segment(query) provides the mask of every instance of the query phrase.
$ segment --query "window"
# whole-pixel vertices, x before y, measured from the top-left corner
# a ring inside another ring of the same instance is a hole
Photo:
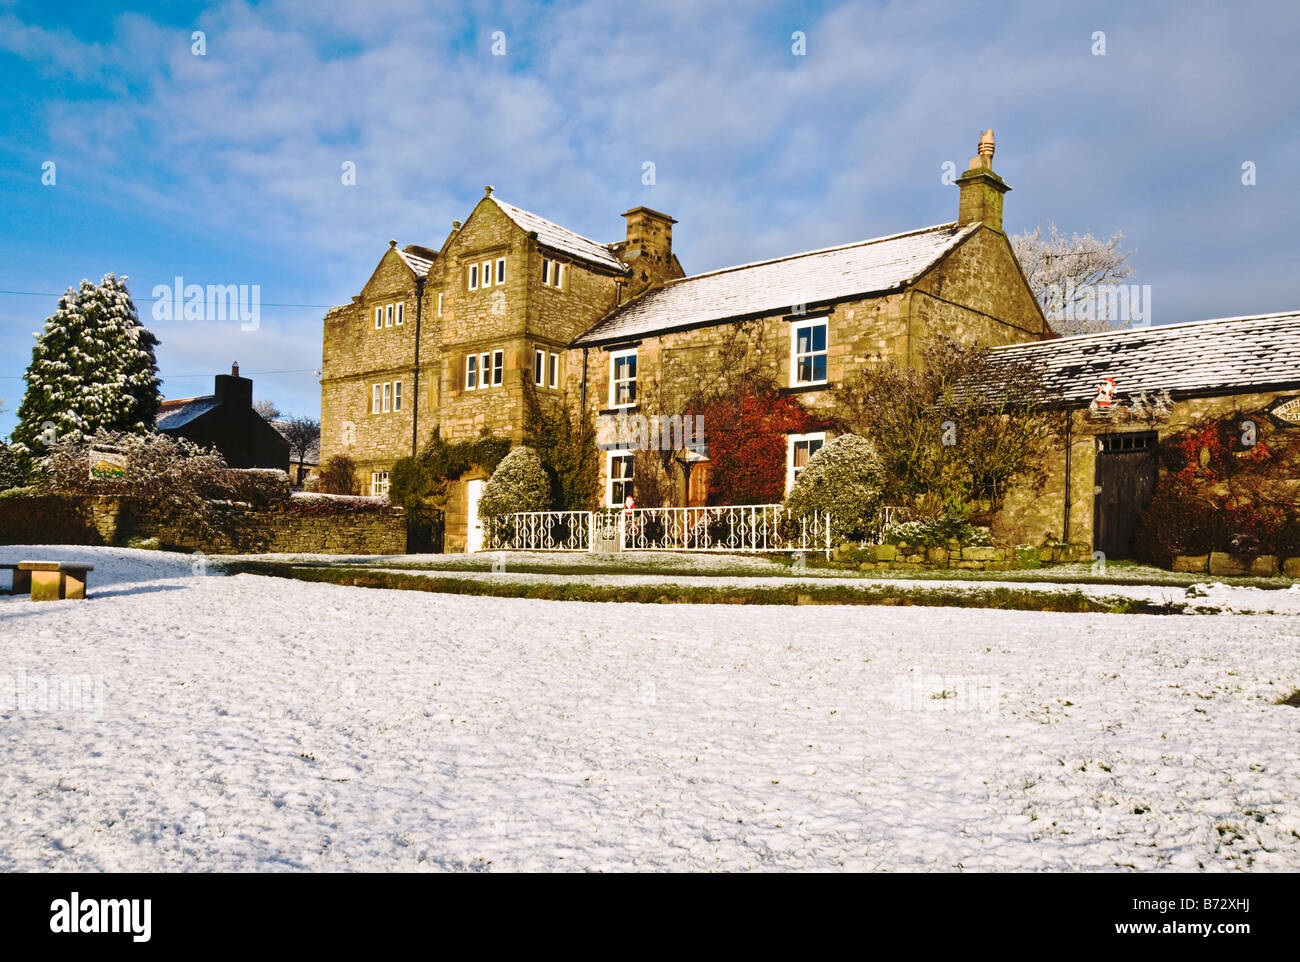
[[[545,364],[546,352],[539,350],[535,350],[534,371],[534,381],[537,386],[545,386]]]
[[[477,355],[468,355],[466,359],[465,390],[474,390],[477,386]]]
[[[403,324],[404,314],[404,303],[399,301],[396,305],[395,325],[400,326]]]
[[[499,285],[503,284],[505,280],[505,272],[506,258],[498,258],[496,261],[496,270],[495,283]]]
[[[471,291],[478,289],[479,277],[479,266],[475,264],[469,266],[467,270],[467,289]]]
[[[827,379],[827,322],[825,317],[793,324],[791,329],[792,345],[791,370],[791,386],[825,383]]]
[[[481,267],[481,288],[487,288],[492,286],[492,282],[493,270],[491,261],[483,261]]]
[[[487,352],[480,355],[479,367],[480,375],[480,388],[486,388],[490,386],[491,369],[490,362],[490,356]]]
[[[620,407],[630,407],[636,405],[636,382],[637,350],[634,348],[613,353],[611,357],[610,392],[610,406],[615,408]]]
[[[610,451],[608,455],[607,505],[613,507],[623,506],[627,498],[633,496],[634,455],[627,451]]]
[[[372,388],[372,398],[371,413],[380,413],[381,408],[382,388],[381,384],[374,384]]]
[[[441,292],[437,294],[436,311],[437,317],[443,317],[443,295]]]
[[[492,357],[493,361],[492,370],[492,381],[493,385],[500,386],[503,382],[504,354],[503,350],[498,349],[493,352]]]
[[[375,329],[382,329],[383,325],[383,321],[384,311],[383,307],[376,307],[374,315],[375,319]]]
[[[402,396],[402,381],[396,381],[392,383],[393,395],[393,411],[397,412],[401,410]]]
[[[393,326],[394,306],[390,304],[385,307],[385,322],[384,324],[385,328]]]
[[[811,458],[823,445],[825,441],[825,432],[805,435],[788,435],[787,480],[786,492],[789,493],[798,477]]]
[[[386,413],[391,410],[392,386],[391,382],[383,383],[383,395],[382,410]]]
[[[372,497],[387,497],[389,489],[389,472],[371,472],[371,489],[370,493]]]
[[[550,353],[549,358],[549,387],[552,389],[557,389],[559,385],[559,361],[560,357],[558,353]]]
[[[560,262],[548,259],[543,259],[542,276],[542,281],[544,285],[550,286],[556,288],[561,288],[563,284],[564,265]]]

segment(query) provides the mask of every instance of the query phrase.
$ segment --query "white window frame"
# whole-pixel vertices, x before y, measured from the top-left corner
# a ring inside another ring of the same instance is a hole
[[[559,367],[560,355],[555,352],[550,352],[548,360],[549,365],[548,372],[548,384],[551,389],[558,389],[559,385]]]
[[[377,306],[374,308],[375,316],[375,324],[374,326],[376,330],[380,330],[383,328],[384,306]]]
[[[829,318],[825,316],[792,323],[790,329],[790,385],[795,387],[824,384],[828,383],[829,373]],[[799,331],[812,329],[820,326],[825,328],[825,349],[821,351],[813,351],[803,354],[798,354]],[[814,358],[820,355],[826,357],[826,377],[819,379],[805,380],[799,379],[799,358],[804,357]]]
[[[482,352],[479,357],[479,377],[480,389],[486,388],[491,386],[490,371],[491,354],[487,352]]]
[[[443,293],[440,291],[437,295],[436,310],[436,316],[440,318],[443,316]]]
[[[389,304],[384,307],[385,314],[384,327],[389,328],[393,326],[394,304]]]
[[[389,489],[389,472],[385,471],[381,472],[371,471],[371,497],[387,496]]]
[[[403,324],[404,316],[404,302],[398,302],[396,305],[395,326],[400,326]]]
[[[563,289],[564,277],[564,263],[550,258],[543,258],[542,281],[544,285],[559,289]]]
[[[533,369],[534,383],[536,386],[545,387],[546,359],[546,351],[535,348]]]
[[[492,384],[497,387],[503,383],[504,361],[504,351],[501,349],[497,349],[492,352]]]
[[[501,257],[496,259],[495,264],[495,284],[500,285],[505,284],[505,274],[506,258]]]
[[[477,371],[477,354],[470,354],[466,356],[464,385],[466,390],[475,390],[478,384]]]
[[[398,380],[393,382],[393,412],[401,412],[402,396],[402,381]]]
[[[471,264],[467,266],[467,273],[466,277],[467,285],[467,290],[472,291],[477,290],[479,285],[479,264]]]
[[[392,382],[385,382],[381,384],[382,390],[383,405],[382,408],[383,413],[390,413],[391,409],[392,386]]]
[[[378,383],[372,384],[372,396],[371,413],[376,414],[381,413],[382,385]]]
[[[637,406],[637,376],[636,372],[629,378],[616,378],[617,360],[630,356],[636,358],[639,349],[633,348],[610,352],[609,383],[609,403],[611,409],[628,408]],[[630,401],[622,403],[617,403],[617,384],[629,382],[632,384],[632,397]]]
[[[787,435],[787,475],[786,494],[788,495],[792,489],[797,478],[794,460],[795,447],[798,443],[818,441],[820,445],[818,449],[826,444],[826,434],[825,431],[806,434],[795,434]],[[810,461],[816,451],[810,451],[809,456]]]
[[[630,496],[635,479],[634,451],[620,449],[607,451],[606,470],[606,506],[611,507],[623,507],[626,498]],[[613,467],[616,458],[624,458],[628,459],[632,472],[631,476],[615,479],[613,472]],[[628,486],[624,492],[622,497],[617,500],[614,499],[614,486],[616,482]]]
[[[493,270],[492,261],[486,260],[481,263],[480,284],[480,288],[483,289],[493,286]]]

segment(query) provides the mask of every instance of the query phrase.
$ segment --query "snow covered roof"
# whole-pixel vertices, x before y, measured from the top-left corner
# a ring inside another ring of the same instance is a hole
[[[610,343],[642,335],[742,317],[790,311],[794,305],[820,303],[853,296],[886,292],[909,284],[979,227],[976,223],[961,229],[951,223],[910,232],[733,267],[669,282],[616,309],[573,342],[578,345]]]
[[[582,236],[534,214],[506,203],[493,196],[488,197],[518,226],[526,232],[536,232],[540,244],[575,257],[623,273],[628,269],[611,251],[609,247]]]
[[[1300,387],[1300,311],[1283,313],[1203,320],[1178,324],[1071,336],[1052,340],[994,348],[995,355],[1040,366],[1048,387],[1061,393],[1067,401],[1090,402],[1096,395],[1098,383],[1107,376],[1114,379],[1117,392],[1124,395],[1165,390],[1175,395],[1210,392],[1243,392]]]
[[[434,259],[422,256],[415,252],[403,249],[399,249],[397,252],[410,269],[419,277],[427,276]]]
[[[165,401],[161,403],[155,423],[156,430],[165,431],[179,428],[219,406],[220,402],[214,395],[194,398]]]
[[[319,465],[319,437],[308,449],[303,459],[304,464]],[[272,420],[268,422],[285,440],[289,440],[283,431],[289,422],[281,420]],[[291,453],[291,463],[295,465],[299,462]]]

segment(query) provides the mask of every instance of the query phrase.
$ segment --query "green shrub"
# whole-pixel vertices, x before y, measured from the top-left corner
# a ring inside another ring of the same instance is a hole
[[[482,517],[498,517],[518,512],[545,511],[551,508],[551,481],[536,451],[525,445],[510,451],[500,463],[484,487],[478,508]]]
[[[885,544],[902,544],[922,546],[942,546],[954,540],[965,546],[991,546],[993,542],[988,530],[970,524],[968,511],[954,510],[937,519],[900,521],[892,524],[885,530],[884,539]]]
[[[0,491],[8,490],[22,487],[27,483],[27,474],[14,451],[6,444],[0,442]]]
[[[803,469],[785,502],[786,509],[797,519],[817,510],[830,515],[832,539],[838,542],[874,538],[881,506],[880,464],[873,445],[862,437],[847,433],[831,440],[817,451]]]

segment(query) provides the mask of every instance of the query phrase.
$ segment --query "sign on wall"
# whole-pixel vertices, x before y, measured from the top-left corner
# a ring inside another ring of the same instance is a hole
[[[124,476],[126,464],[126,455],[110,449],[92,447],[89,452],[89,475],[91,479],[105,479],[120,478]]]
[[[1285,428],[1300,428],[1300,396],[1293,396],[1288,398],[1282,398],[1277,401],[1268,409],[1271,416],[1278,426]]]

